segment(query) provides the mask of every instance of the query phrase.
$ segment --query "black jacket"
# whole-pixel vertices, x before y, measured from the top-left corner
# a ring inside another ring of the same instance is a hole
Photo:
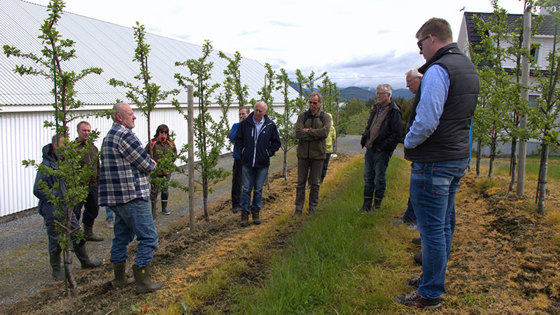
[[[239,127],[235,136],[235,144],[239,151],[243,165],[256,168],[268,167],[270,164],[270,157],[281,147],[281,142],[277,128],[274,122],[264,115],[264,123],[258,135],[256,133],[256,127],[253,121],[254,112],[253,112],[239,124]]]
[[[378,136],[373,143],[372,150],[377,151],[378,149],[385,152],[392,153],[401,139],[402,133],[402,117],[400,108],[392,100],[389,106],[390,111],[381,125]],[[365,130],[362,135],[361,142],[362,149],[365,146],[370,136],[370,128],[375,115],[375,109],[371,110]]]
[[[50,193],[56,197],[62,197],[59,193],[65,194],[65,185],[61,183],[60,192],[56,189],[54,189],[55,184],[60,181],[54,176],[45,174],[39,171],[38,170],[34,184],[33,193],[39,199],[38,210],[39,214],[46,219],[51,219],[55,217],[62,220],[62,216],[54,216],[55,207],[51,202],[51,196],[41,187],[40,182],[45,182],[50,191]],[[43,160],[41,164],[52,169],[57,170],[58,168],[58,159],[54,151],[52,144],[47,144],[42,148]]]

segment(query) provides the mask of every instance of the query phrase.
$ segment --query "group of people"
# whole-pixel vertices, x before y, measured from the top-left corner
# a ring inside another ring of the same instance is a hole
[[[149,175],[156,169],[157,161],[167,155],[169,151],[177,152],[174,144],[169,138],[169,128],[165,125],[161,125],[157,128],[155,136],[145,148],[133,132],[135,117],[129,104],[119,103],[113,107],[113,124],[103,141],[100,160],[97,147],[91,143],[81,161],[82,167],[87,167],[93,170],[89,183],[89,192],[85,201],[75,206],[70,217],[72,231],[80,231],[79,220],[82,215],[82,206],[84,210],[83,215],[84,237],[81,241],[73,232],[72,240],[74,251],[81,263],[82,268],[94,268],[100,266],[101,262],[89,258],[84,245],[86,241],[102,241],[103,239],[93,233],[94,221],[98,214],[100,206],[106,206],[114,215],[114,237],[112,243],[110,260],[114,267],[114,287],[121,287],[135,282],[137,293],[145,293],[160,289],[164,284],[151,282],[149,266],[153,258],[153,252],[159,243],[154,221],[157,206],[156,202],[161,184],[150,184]],[[65,183],[53,176],[39,171],[34,184],[34,193],[39,199],[38,212],[43,216],[47,231],[49,247],[49,254],[53,277],[58,280],[64,280],[64,274],[61,263],[60,233],[55,229],[56,221],[62,222],[65,214],[55,210],[51,197],[66,193]],[[56,169],[62,156],[58,153],[60,147],[65,145],[64,135],[55,135],[50,143],[43,148],[43,165]],[[126,277],[127,246],[135,237],[138,241],[137,252],[132,270],[134,278]],[[86,145],[92,125],[83,120],[77,126],[77,148],[82,148]],[[167,189],[165,183],[161,192],[162,213],[169,214],[167,207]],[[154,177],[161,177],[168,182],[170,177],[169,170],[162,168],[157,174],[153,173]]]
[[[267,177],[270,164],[270,159],[281,146],[281,140],[276,125],[266,114],[268,105],[261,101],[256,103],[252,113],[245,107],[239,109],[239,122],[232,126],[229,137],[234,144],[234,159],[231,196],[233,213],[241,212],[240,224],[244,227],[248,226],[250,214],[253,224],[261,224],[260,212],[262,208],[262,188]],[[295,136],[299,141],[297,149],[298,165],[298,175],[294,216],[301,215],[304,206],[305,198],[306,183],[309,183],[310,191],[308,208],[310,213],[315,213],[318,204],[320,184],[326,175],[329,160],[333,150],[333,143],[336,138],[336,131],[332,123],[332,116],[322,110],[322,96],[317,92],[312,92],[309,96],[309,109],[299,115],[296,123]]]
[[[422,275],[406,280],[415,290],[409,294],[396,297],[396,302],[409,306],[428,309],[440,307],[440,295],[445,293],[445,276],[455,224],[454,197],[470,159],[472,118],[477,102],[479,83],[475,67],[453,42],[450,24],[443,19],[433,18],[422,25],[416,34],[418,48],[427,62],[418,69],[411,69],[406,75],[407,86],[415,95],[404,138],[404,155],[411,163],[410,187],[408,208],[401,220],[405,222],[415,222],[422,241]],[[71,226],[78,230],[81,207],[85,207],[83,218],[85,240],[72,239],[74,250],[84,268],[98,267],[101,263],[90,259],[83,245],[85,241],[103,240],[93,233],[92,226],[100,205],[108,207],[115,212],[114,234],[110,260],[114,267],[114,285],[118,287],[136,282],[136,293],[151,292],[162,287],[163,283],[151,283],[149,267],[159,240],[153,223],[158,190],[150,187],[149,174],[156,169],[158,155],[177,150],[169,139],[169,128],[164,125],[158,127],[154,138],[144,149],[133,131],[135,117],[129,104],[120,103],[114,106],[113,117],[114,123],[103,141],[100,164],[91,159],[98,154],[93,145],[82,163],[93,165],[94,173],[91,180],[88,198],[74,209]],[[254,224],[261,224],[262,190],[268,174],[270,159],[281,146],[281,140],[276,125],[267,115],[268,104],[259,100],[251,113],[247,107],[239,108],[239,122],[233,125],[229,136],[234,145],[234,160],[232,182],[232,212],[241,214],[240,226],[248,227],[250,215]],[[400,107],[392,101],[392,87],[388,84],[379,84],[376,90],[377,102],[371,111],[361,141],[362,148],[366,147],[364,174],[364,198],[360,211],[380,210],[386,187],[385,173],[391,156],[402,137],[402,115]],[[331,115],[322,110],[322,95],[313,91],[308,98],[309,109],[299,114],[294,133],[299,142],[297,149],[297,181],[294,216],[301,215],[304,207],[306,186],[310,188],[308,209],[310,213],[316,213],[319,197],[319,189],[326,172],[335,134]],[[54,278],[63,278],[60,262],[60,248],[54,222],[59,218],[39,182],[44,180],[51,189],[57,179],[38,172],[34,192],[39,199],[39,212],[44,218],[49,240],[49,253]],[[57,169],[57,149],[63,145],[62,136],[57,135],[43,149],[43,165]],[[139,243],[133,267],[134,278],[126,277],[127,246],[135,237]],[[88,122],[80,122],[77,141],[84,145],[91,128]],[[163,190],[161,203],[162,212],[167,214],[167,191]],[[155,175],[169,180],[169,173],[164,170]]]

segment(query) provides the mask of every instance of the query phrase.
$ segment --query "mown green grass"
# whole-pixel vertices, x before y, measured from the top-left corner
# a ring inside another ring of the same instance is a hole
[[[310,218],[303,227],[290,241],[290,247],[273,257],[267,278],[261,284],[235,287],[237,301],[230,310],[234,313],[260,314],[363,313],[392,312],[401,309],[392,301],[395,295],[407,293],[411,290],[403,285],[403,279],[410,275],[412,269],[418,267],[411,267],[410,256],[405,247],[414,233],[392,225],[392,220],[403,213],[408,195],[408,163],[401,159],[393,158],[387,171],[388,185],[387,194],[380,212],[360,213],[356,210],[361,206],[363,191],[363,159],[358,159],[338,173],[342,178],[331,186],[322,187],[324,197],[320,202],[318,214]]]

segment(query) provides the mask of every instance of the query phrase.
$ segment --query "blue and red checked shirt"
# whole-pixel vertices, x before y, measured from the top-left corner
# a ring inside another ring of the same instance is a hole
[[[99,190],[99,206],[113,206],[125,204],[135,199],[141,199],[149,201],[150,191],[150,187],[148,173],[154,170],[156,165],[152,160],[150,156],[144,149],[140,141],[132,131],[119,123],[113,123],[113,124],[107,135],[104,139],[102,145]]]

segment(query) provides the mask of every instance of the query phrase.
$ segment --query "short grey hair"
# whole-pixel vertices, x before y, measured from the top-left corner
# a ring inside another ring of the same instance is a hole
[[[259,101],[255,103],[255,108],[258,104],[262,104],[264,107],[265,114],[267,111],[268,105],[263,101]]]
[[[317,96],[318,98],[319,103],[322,103],[323,98],[321,94],[319,92],[316,91],[312,92],[309,96],[310,99],[313,96]]]
[[[411,76],[413,78],[421,77],[423,76],[418,70],[418,68],[414,67],[407,71],[405,75],[407,76]]]
[[[113,120],[116,121],[116,114],[121,112],[124,105],[128,105],[129,104],[122,102],[120,102],[115,104],[112,110],[112,115],[111,115]]]
[[[381,83],[383,84],[379,84],[376,89],[377,90],[383,89],[384,90],[390,94],[392,97],[392,89],[391,85],[386,83]]]
[[[56,144],[57,146],[60,145],[65,137],[63,133],[58,133],[60,134],[55,134],[51,139],[51,144]]]

